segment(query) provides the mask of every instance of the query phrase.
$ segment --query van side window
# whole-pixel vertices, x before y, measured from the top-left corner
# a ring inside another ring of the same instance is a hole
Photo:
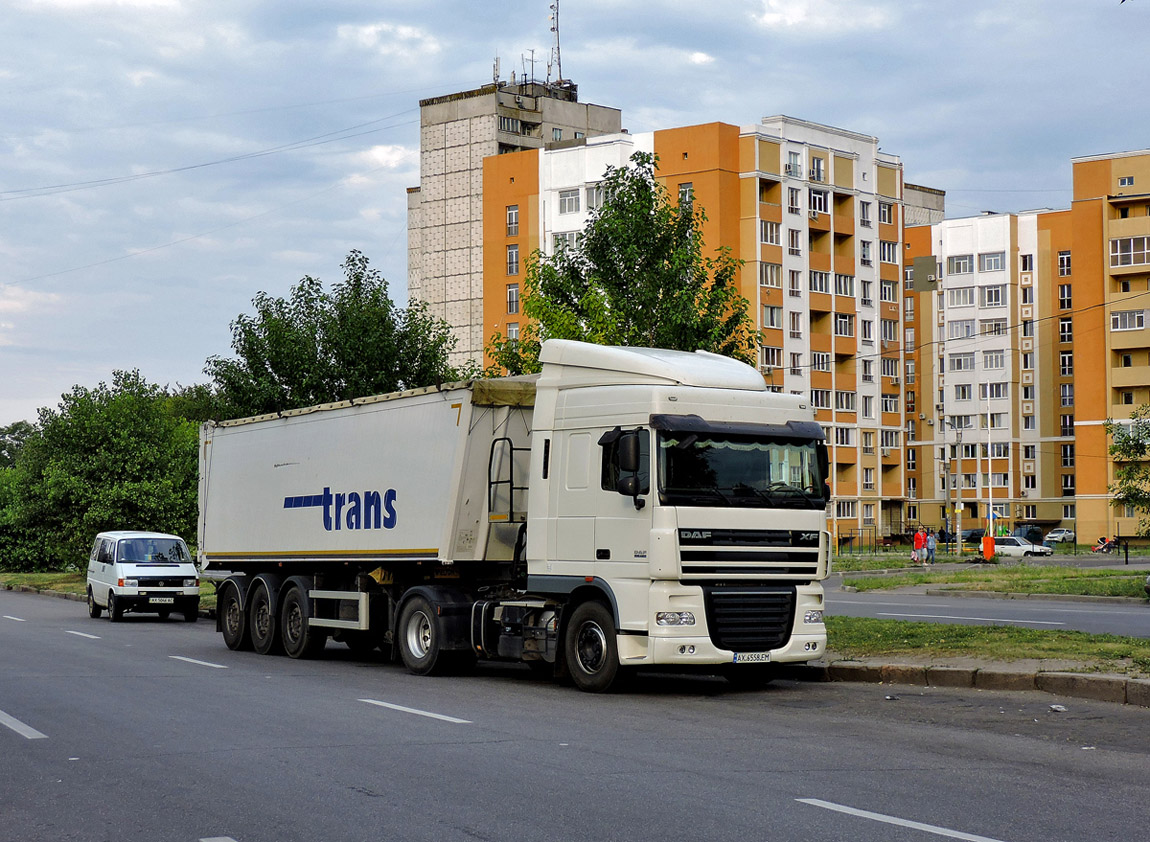
[[[112,543],[109,539],[104,539],[101,543],[98,558],[98,562],[110,564],[114,562]]]
[[[603,444],[601,488],[616,493],[619,479],[626,474],[619,468],[619,439]],[[639,482],[639,494],[648,494],[650,490],[649,474],[650,452],[649,430],[641,429],[637,431],[639,438],[640,462],[640,468],[637,474]]]
[[[99,562],[99,552],[102,545],[102,540],[98,538],[94,541],[90,556],[90,562]]]

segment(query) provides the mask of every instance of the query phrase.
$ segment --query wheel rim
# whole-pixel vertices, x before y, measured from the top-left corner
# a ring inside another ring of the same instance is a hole
[[[406,637],[408,650],[418,659],[426,657],[431,648],[432,642],[432,630],[430,617],[421,610],[413,613],[408,623]]]
[[[285,635],[289,642],[294,644],[301,639],[303,631],[303,615],[298,602],[294,601],[289,605],[285,620]]]
[[[601,670],[606,662],[607,648],[607,642],[606,635],[597,622],[586,622],[580,627],[576,640],[576,652],[579,665],[582,670],[589,674],[594,674]]]
[[[258,599],[255,609],[254,626],[254,632],[261,640],[265,640],[269,638],[271,625],[271,615],[270,606],[267,599]]]
[[[242,619],[239,601],[235,596],[229,596],[226,605],[224,617],[224,623],[228,634],[237,640],[242,631]]]

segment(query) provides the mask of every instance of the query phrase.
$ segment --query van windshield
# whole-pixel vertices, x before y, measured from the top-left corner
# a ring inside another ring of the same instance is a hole
[[[137,563],[186,563],[190,561],[188,552],[183,542],[176,539],[154,538],[133,538],[120,540],[118,550],[118,560],[122,562]]]
[[[658,465],[660,500],[669,505],[725,506],[776,508],[823,509],[826,504],[823,494],[824,484],[818,450],[822,443],[814,440],[766,437],[753,435],[711,433],[684,433],[669,431],[659,435]]]

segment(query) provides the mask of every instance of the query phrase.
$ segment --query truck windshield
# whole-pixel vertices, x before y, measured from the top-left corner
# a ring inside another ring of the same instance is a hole
[[[120,562],[143,563],[187,563],[190,559],[182,541],[170,539],[154,538],[132,538],[119,541],[119,558]]]
[[[748,435],[700,433],[678,433],[670,431],[659,435],[658,470],[660,501],[666,505],[822,509],[826,505],[823,495],[824,481],[817,452],[822,443],[814,440],[766,438]]]

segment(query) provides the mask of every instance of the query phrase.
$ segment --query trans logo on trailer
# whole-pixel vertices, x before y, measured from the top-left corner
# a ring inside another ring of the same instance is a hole
[[[322,494],[284,497],[283,509],[321,508],[323,526],[326,531],[385,529],[391,529],[396,526],[397,518],[395,507],[397,493],[395,489],[389,489],[382,493],[375,491],[332,492],[329,487],[324,487]]]

